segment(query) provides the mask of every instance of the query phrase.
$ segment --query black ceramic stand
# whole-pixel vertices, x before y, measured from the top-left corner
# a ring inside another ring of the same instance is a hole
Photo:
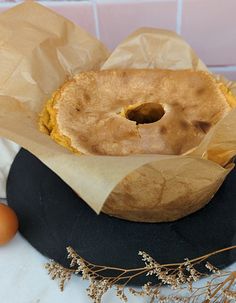
[[[70,245],[82,256],[89,261],[98,264],[118,267],[133,268],[144,266],[138,253],[141,250],[147,252],[160,263],[166,263],[182,261],[185,257],[193,258],[215,250],[236,244],[236,169],[229,175],[221,188],[209,204],[201,210],[185,218],[175,222],[151,224],[143,223],[135,223],[110,217],[104,214],[97,215],[56,175],[29,152],[22,149],[15,158],[10,171],[7,184],[7,196],[9,205],[16,211],[20,221],[20,232],[36,249],[44,255],[57,261],[66,266],[69,262],[66,258],[66,247]],[[212,261],[216,266],[221,267],[228,265],[236,260],[236,253],[232,251],[216,257]],[[136,283],[142,283],[143,279],[139,279]]]

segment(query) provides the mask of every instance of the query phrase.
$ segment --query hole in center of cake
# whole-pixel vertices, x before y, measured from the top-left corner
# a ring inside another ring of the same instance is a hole
[[[160,120],[165,113],[164,109],[162,105],[157,103],[144,103],[137,106],[127,110],[125,113],[125,117],[130,120],[134,121],[138,124],[144,124],[153,123]]]

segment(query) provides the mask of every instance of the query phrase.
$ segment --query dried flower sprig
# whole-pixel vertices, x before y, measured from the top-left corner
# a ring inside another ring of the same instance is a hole
[[[52,280],[58,279],[60,281],[59,286],[61,291],[65,290],[64,289],[65,282],[69,281],[70,280],[73,273],[75,273],[73,269],[69,269],[64,267],[57,263],[53,261],[51,261],[45,265],[45,267],[48,271],[48,273],[50,276]]]
[[[70,247],[67,248],[68,256],[70,260],[70,268],[65,268],[53,261],[46,264],[48,272],[52,279],[58,279],[60,282],[59,287],[63,291],[65,282],[69,281],[73,274],[81,274],[83,279],[89,280],[90,284],[87,290],[88,295],[94,303],[100,303],[104,294],[113,287],[121,301],[128,302],[127,291],[135,296],[149,297],[151,303],[157,302],[160,303],[169,303],[173,302],[186,303],[194,303],[198,302],[209,303],[227,303],[236,302],[236,272],[221,271],[206,260],[215,255],[231,250],[236,249],[236,245],[230,247],[224,248],[208,254],[190,260],[187,258],[181,263],[160,264],[145,252],[141,251],[139,253],[145,266],[133,269],[127,269],[98,265],[91,263],[78,255],[74,249]],[[133,280],[140,275],[151,276],[156,280],[156,285],[149,282],[143,285],[142,290],[129,287],[125,287]],[[170,295],[163,295],[162,286],[168,285],[171,292]],[[198,280],[203,278],[207,278],[204,285],[198,288],[195,284]],[[205,266],[209,272],[208,274],[201,272],[198,268],[200,264]]]

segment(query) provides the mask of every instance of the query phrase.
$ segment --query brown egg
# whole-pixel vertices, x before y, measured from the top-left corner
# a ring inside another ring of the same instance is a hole
[[[6,244],[9,241],[13,238],[17,231],[19,226],[17,217],[15,213],[11,208],[6,205],[5,205],[2,203],[0,203],[0,245]]]

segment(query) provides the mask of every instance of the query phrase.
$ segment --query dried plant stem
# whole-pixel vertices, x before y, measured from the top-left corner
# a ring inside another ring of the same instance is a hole
[[[236,245],[232,246],[226,248],[223,248],[218,250],[201,256],[193,259],[191,259],[191,263],[193,264],[198,261],[201,263],[203,261],[213,256],[230,250],[236,249]],[[171,263],[169,264],[165,264],[162,266],[169,267],[178,266],[184,263]]]
[[[236,245],[235,245],[233,246],[232,246],[215,251],[201,256],[193,259],[191,259],[191,263],[195,265],[201,263],[210,257],[230,250],[236,249]],[[111,270],[116,271],[121,271],[127,273],[138,271],[138,272],[144,269],[145,268],[138,268],[128,269],[120,268],[109,266],[102,266],[96,265],[87,261],[86,260],[87,266],[95,268],[95,267],[100,268],[99,271]],[[184,262],[178,262],[180,263],[174,263],[164,264],[163,263],[162,268],[169,268],[178,267],[184,264]]]
[[[145,265],[144,267],[127,269],[93,264],[80,256],[70,247],[67,248],[68,254],[68,258],[71,259],[71,268],[64,268],[56,262],[48,263],[46,266],[51,277],[60,280],[60,289],[63,290],[65,282],[70,280],[72,274],[76,274],[81,273],[83,278],[89,280],[90,284],[87,290],[88,296],[92,299],[94,303],[100,303],[104,294],[113,286],[116,287],[116,294],[123,302],[127,302],[128,299],[125,293],[127,291],[126,286],[134,279],[141,275],[152,276],[158,282],[154,286],[149,282],[143,285],[142,290],[137,290],[129,288],[130,293],[136,296],[149,296],[150,302],[167,303],[175,302],[192,303],[200,302],[207,303],[229,303],[236,302],[236,272],[221,271],[206,260],[215,255],[231,250],[236,249],[236,245],[231,247],[223,248],[218,250],[190,260],[186,259],[182,262],[176,263],[160,264],[145,252],[139,252]],[[172,291],[171,296],[162,296],[160,287],[164,285],[171,287]],[[195,282],[204,277],[209,278],[205,285],[201,287],[195,287]],[[197,265],[205,263],[205,267],[209,270],[209,274],[203,273],[196,269]],[[189,296],[183,294],[187,289]],[[110,272],[115,273],[110,276]]]

